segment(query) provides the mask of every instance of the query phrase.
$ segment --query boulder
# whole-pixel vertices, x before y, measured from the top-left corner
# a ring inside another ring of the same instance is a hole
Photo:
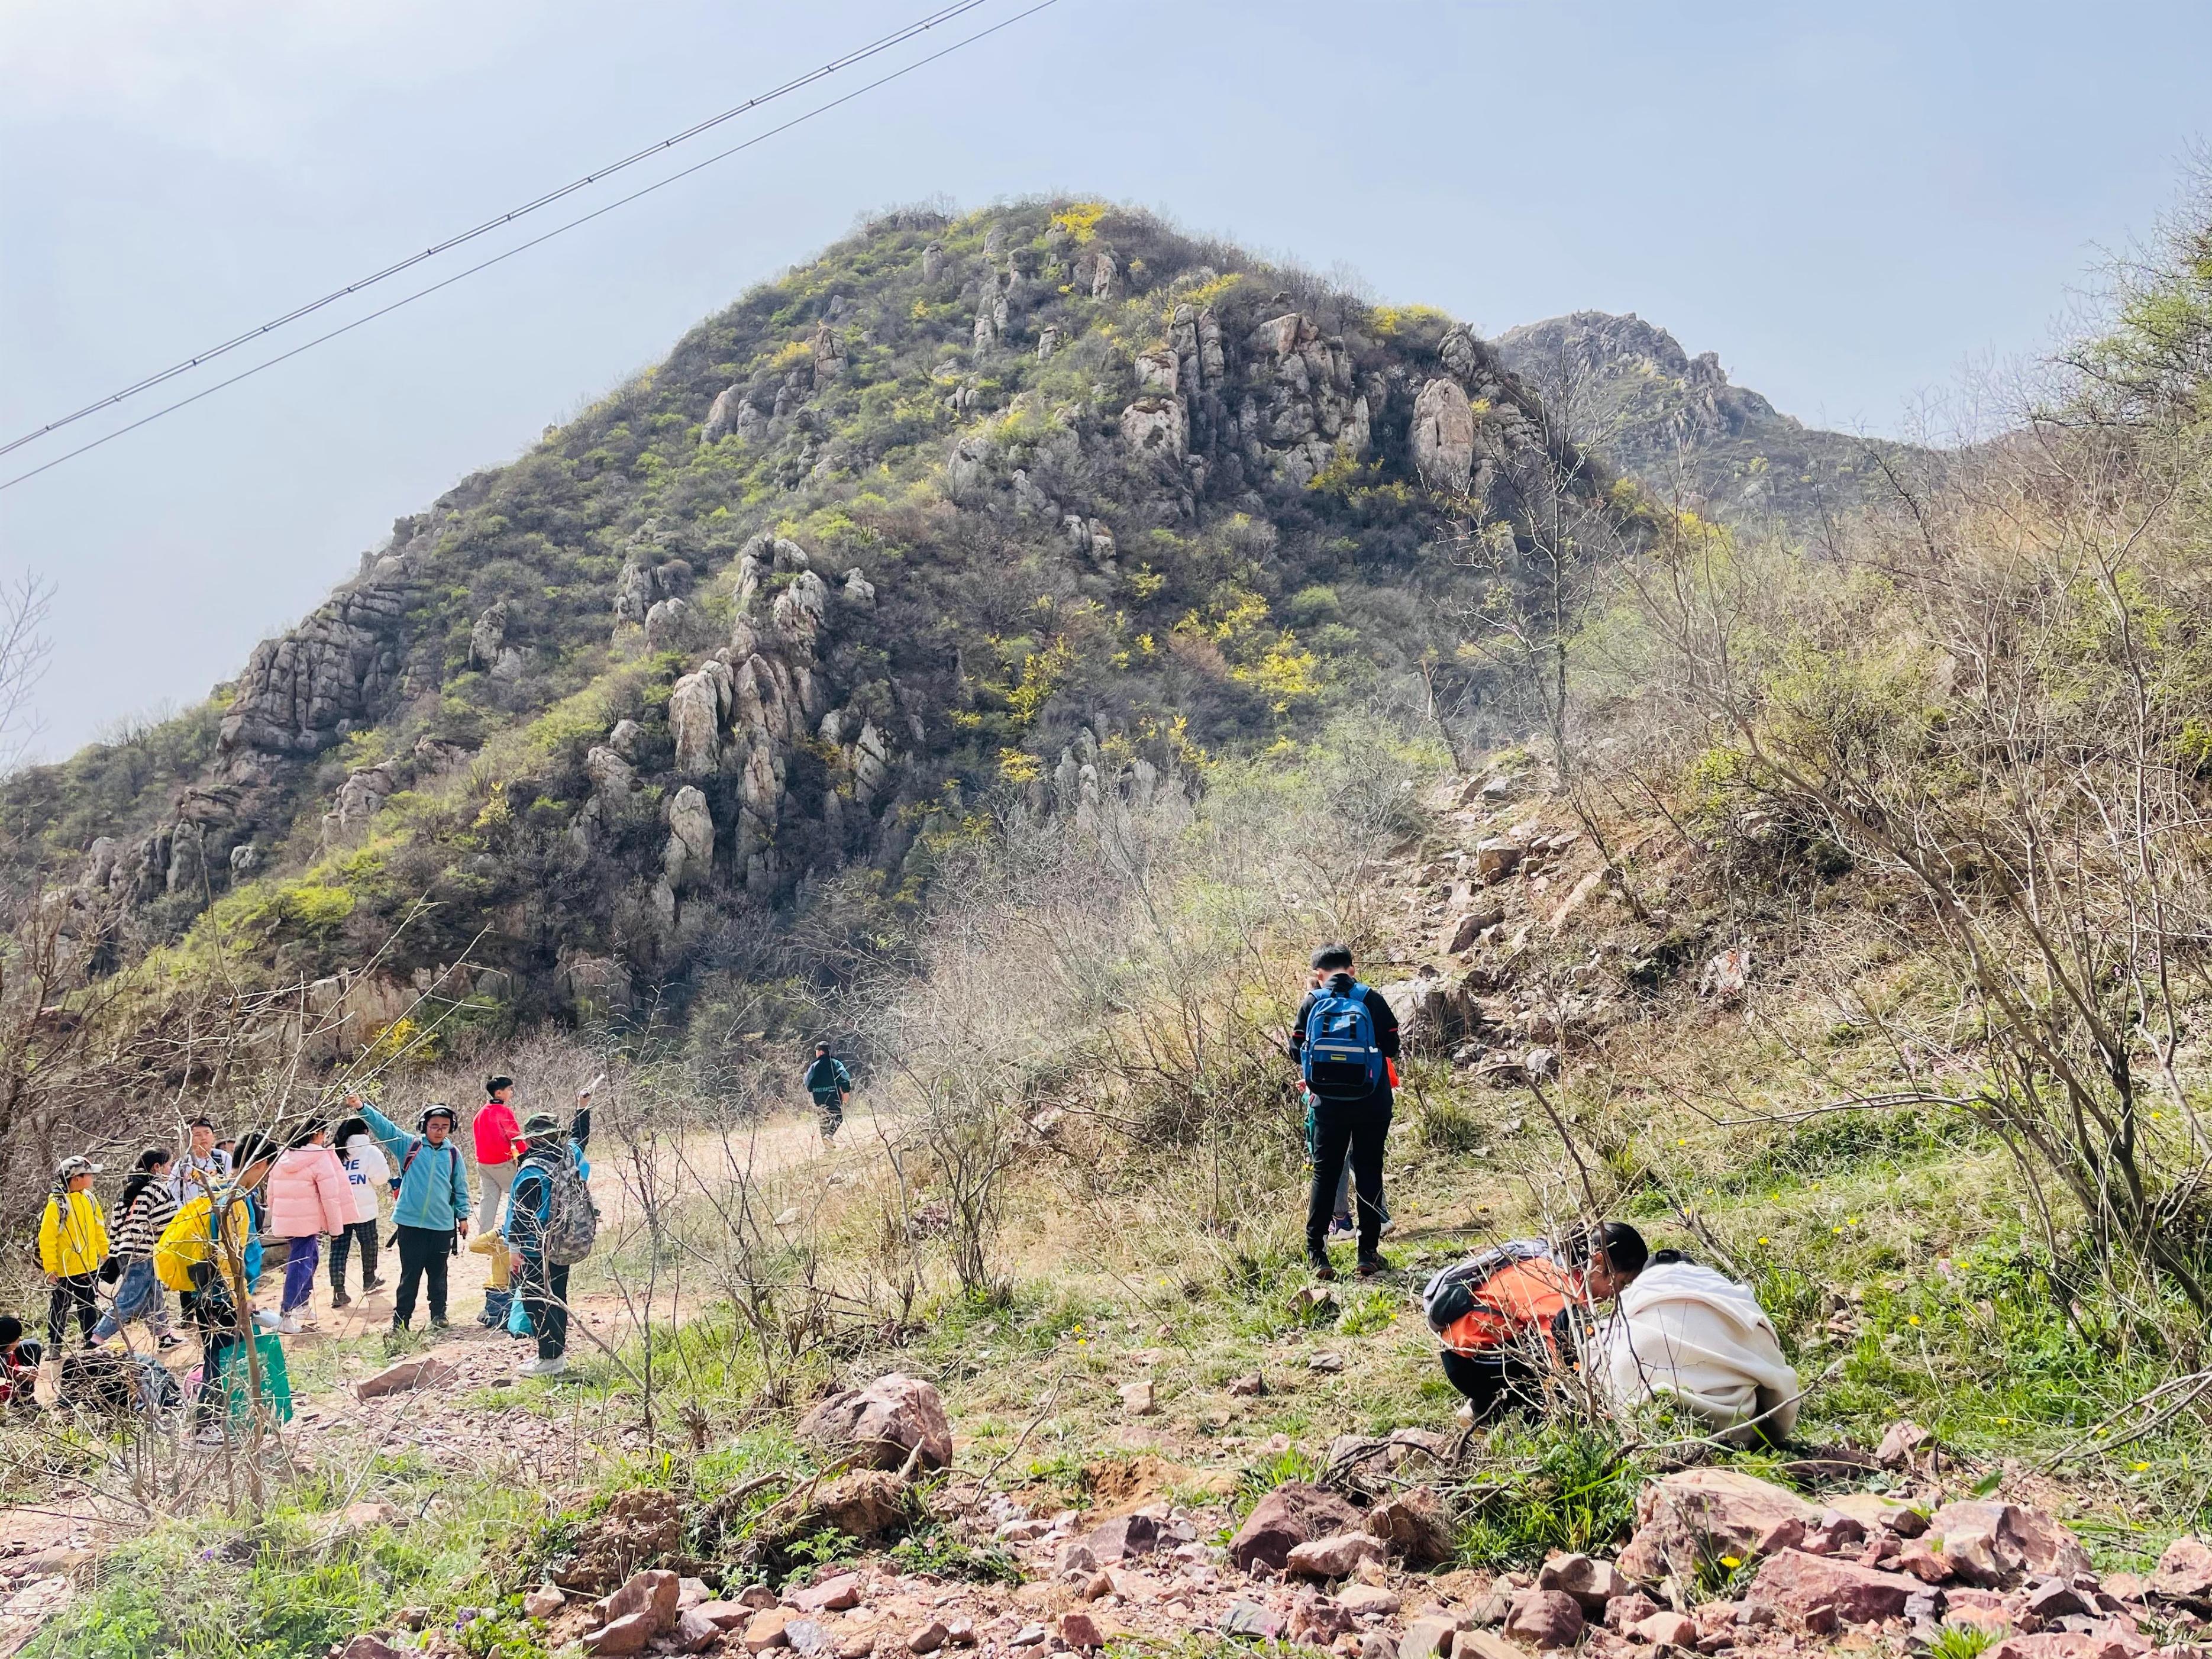
[[[1121,414],[1119,426],[1123,441],[1133,454],[1158,458],[1180,463],[1187,452],[1188,441],[1188,418],[1185,404],[1177,398],[1142,397],[1128,404]]]
[[[1656,1602],[1640,1591],[1632,1591],[1626,1595],[1616,1597],[1607,1603],[1603,1618],[1604,1626],[1618,1634],[1626,1634],[1632,1631],[1644,1620],[1661,1611]]]
[[[720,1630],[726,1631],[748,1622],[754,1612],[742,1601],[715,1599],[706,1601],[689,1610],[714,1624]]]
[[[611,1621],[599,1628],[585,1632],[582,1639],[585,1654],[593,1656],[626,1656],[644,1653],[656,1634],[655,1620],[650,1612],[636,1612]]]
[[[679,893],[704,884],[711,872],[714,842],[714,825],[705,795],[696,786],[686,784],[678,790],[668,809],[669,839],[663,853],[664,874],[672,892]]]
[[[910,1651],[918,1655],[929,1654],[939,1650],[945,1645],[948,1634],[946,1625],[940,1620],[933,1619],[908,1632],[906,1638],[906,1644]]]
[[[1763,1562],[1745,1598],[1817,1628],[1823,1620],[1822,1609],[1829,1610],[1837,1623],[1863,1624],[1902,1615],[1907,1599],[1922,1588],[1915,1578],[1832,1558],[1814,1556],[1796,1549],[1785,1549]]]
[[[1458,919],[1445,945],[1447,952],[1456,953],[1471,949],[1487,928],[1502,924],[1506,918],[1504,907],[1494,905],[1469,911]]]
[[[1889,1565],[1896,1571],[1908,1573],[1927,1585],[1938,1585],[1949,1582],[1954,1575],[1954,1565],[1947,1553],[1931,1547],[1927,1540],[1917,1539],[1907,1541]]]
[[[1404,1558],[1408,1566],[1419,1570],[1449,1559],[1453,1550],[1453,1541],[1440,1499],[1432,1489],[1425,1486],[1413,1487],[1370,1507],[1365,1517],[1365,1529]]]
[[[1500,838],[1491,838],[1479,842],[1475,850],[1475,878],[1484,882],[1498,881],[1512,875],[1526,855],[1526,848],[1516,842]]]
[[[1581,1607],[1573,1597],[1561,1591],[1530,1588],[1515,1595],[1504,1627],[1505,1637],[1541,1650],[1572,1648],[1580,1641],[1587,1624]]]
[[[1474,421],[1466,390],[1454,380],[1439,378],[1427,382],[1416,399],[1411,435],[1413,458],[1424,483],[1432,490],[1452,495],[1466,495],[1471,483],[1474,447]]]
[[[1930,1520],[1929,1532],[1943,1540],[1943,1553],[1950,1559],[1956,1575],[1972,1583],[1995,1584],[2008,1583],[2022,1573],[2069,1577],[2092,1570],[2086,1552],[2065,1527],[2039,1511],[2002,1502],[1968,1501],[1944,1504]]]
[[[1985,1651],[1984,1659],[2135,1659],[2147,1650],[2148,1645],[2139,1638],[2132,1644],[2118,1633],[2109,1630],[2102,1632],[2051,1632],[2007,1637]],[[2176,1648],[2166,1651],[2186,1652],[2191,1650]]]
[[[681,1587],[678,1574],[664,1570],[649,1570],[635,1574],[608,1597],[601,1608],[602,1622],[609,1624],[635,1613],[650,1612],[656,1633],[665,1633],[674,1627],[678,1614]]]
[[[1829,1510],[1856,1521],[1869,1534],[1886,1529],[1902,1538],[1915,1538],[1927,1530],[1929,1518],[1900,1501],[1876,1492],[1852,1492],[1838,1496],[1828,1502]]]
[[[856,1573],[841,1573],[805,1588],[787,1593],[785,1599],[788,1604],[805,1613],[817,1613],[847,1610],[858,1605],[861,1598],[861,1580]]]
[[[1334,1579],[1350,1577],[1363,1561],[1382,1562],[1388,1557],[1385,1545],[1379,1540],[1364,1532],[1346,1531],[1326,1535],[1292,1547],[1285,1558],[1285,1570],[1291,1575],[1323,1579]]]
[[[684,621],[690,611],[690,605],[683,599],[672,597],[656,601],[647,611],[644,623],[645,644],[648,651],[659,652],[674,648],[682,633]]]
[[[896,1474],[880,1469],[856,1469],[818,1488],[797,1531],[800,1536],[830,1528],[857,1539],[872,1539],[896,1530],[906,1522],[905,1488]]]
[[[2151,1592],[2172,1600],[2198,1600],[2212,1598],[2212,1548],[2194,1535],[2184,1535],[2174,1540],[2162,1553],[2148,1583]]]
[[[1117,1391],[1124,1408],[1131,1415],[1150,1415],[1157,1410],[1155,1385],[1150,1380],[1139,1380],[1121,1385]]]
[[[1632,1583],[1612,1563],[1595,1560],[1583,1554],[1555,1555],[1544,1563],[1537,1577],[1536,1588],[1562,1591],[1573,1596],[1587,1614],[1602,1616],[1607,1601],[1631,1592]]]
[[[1345,1499],[1310,1483],[1285,1482],[1262,1498],[1229,1545],[1229,1557],[1237,1567],[1249,1572],[1256,1561],[1281,1571],[1292,1548],[1316,1538],[1360,1528],[1362,1516]]]
[[[1784,1488],[1746,1474],[1723,1468],[1694,1468],[1668,1475],[1644,1486],[1638,1498],[1638,1530],[1619,1558],[1619,1568],[1632,1579],[1656,1583],[1671,1571],[1692,1580],[1701,1562],[1730,1555],[1744,1559],[1775,1553],[1819,1526],[1821,1510]]]
[[[354,1636],[342,1649],[334,1649],[335,1659],[401,1659],[400,1650],[380,1636],[369,1632]]]
[[[946,1468],[953,1454],[950,1430],[939,1391],[929,1382],[894,1373],[880,1377],[864,1389],[840,1390],[815,1407],[799,1425],[799,1437],[840,1454],[856,1452],[879,1468],[898,1468],[918,1447],[922,1468]]]
[[[740,1640],[746,1651],[757,1655],[787,1644],[786,1628],[796,1615],[792,1610],[778,1607],[757,1613],[745,1624]]]
[[[1156,1518],[1139,1512],[1109,1518],[1096,1527],[1080,1544],[1088,1553],[1088,1566],[1091,1568],[1152,1553],[1159,1547],[1163,1538]],[[1061,1571],[1073,1570],[1064,1558]]]
[[[1397,1613],[1401,1607],[1401,1597],[1385,1585],[1353,1583],[1344,1586],[1336,1593],[1337,1602],[1356,1619],[1371,1616],[1385,1617]]]

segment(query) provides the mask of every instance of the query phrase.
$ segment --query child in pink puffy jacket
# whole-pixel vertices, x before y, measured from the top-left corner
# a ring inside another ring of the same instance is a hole
[[[348,1175],[337,1153],[329,1146],[327,1125],[313,1124],[300,1132],[290,1147],[276,1161],[268,1177],[266,1193],[269,1231],[289,1241],[281,1308],[280,1331],[292,1334],[311,1327],[313,1322],[301,1316],[311,1303],[322,1234],[341,1234],[353,1219],[353,1202]]]

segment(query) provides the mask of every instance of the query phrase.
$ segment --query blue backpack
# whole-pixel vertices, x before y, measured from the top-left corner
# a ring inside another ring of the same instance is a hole
[[[1308,1087],[1321,1099],[1359,1100],[1378,1091],[1386,1078],[1385,1059],[1377,1044],[1373,1018],[1365,1000],[1369,988],[1355,981],[1343,995],[1324,989],[1317,992],[1307,1018],[1301,1070]]]

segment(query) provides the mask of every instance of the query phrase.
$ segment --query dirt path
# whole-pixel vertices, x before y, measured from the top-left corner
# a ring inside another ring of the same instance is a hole
[[[633,1391],[605,1397],[559,1385],[517,1384],[515,1369],[535,1356],[534,1344],[477,1326],[492,1258],[465,1249],[449,1262],[449,1329],[399,1357],[434,1359],[452,1375],[440,1385],[362,1401],[353,1385],[392,1364],[380,1340],[392,1322],[396,1251],[380,1253],[383,1288],[332,1308],[326,1260],[319,1266],[310,1330],[283,1339],[295,1384],[295,1418],[267,1452],[273,1465],[339,1470],[350,1482],[348,1501],[377,1500],[371,1474],[378,1456],[416,1455],[453,1479],[498,1479],[554,1488],[586,1486],[600,1457],[647,1444],[641,1401]],[[42,1504],[0,1507],[0,1659],[14,1654],[68,1602],[76,1575],[100,1551],[138,1524],[88,1486],[70,1482]],[[777,1115],[728,1139],[707,1131],[642,1148],[644,1167],[696,1194],[702,1183],[761,1182],[811,1164],[856,1167],[880,1154],[875,1121],[865,1109],[848,1114],[842,1135],[826,1150],[812,1115]],[[629,1342],[645,1309],[617,1290],[593,1289],[572,1298],[571,1365]],[[626,1149],[597,1145],[592,1192],[602,1210],[602,1238],[620,1241],[637,1228],[641,1165]],[[677,1325],[705,1310],[709,1292],[698,1280],[659,1297],[651,1311],[655,1324]],[[181,1381],[199,1364],[190,1342],[163,1357]],[[264,1279],[261,1300],[272,1307],[281,1289],[280,1270]],[[417,1305],[415,1327],[427,1335],[427,1307]],[[662,1440],[684,1431],[664,1419],[658,1426]],[[349,1285],[360,1284],[358,1260],[349,1266]],[[185,1451],[186,1459],[223,1455]]]

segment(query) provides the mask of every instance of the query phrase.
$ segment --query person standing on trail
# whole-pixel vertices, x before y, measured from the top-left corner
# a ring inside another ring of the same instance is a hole
[[[88,1346],[97,1321],[96,1294],[100,1271],[109,1253],[109,1240],[99,1204],[89,1189],[101,1166],[79,1156],[63,1159],[55,1171],[53,1188],[38,1234],[40,1261],[51,1290],[47,1341],[41,1372],[41,1384],[58,1385],[64,1342],[72,1310]]]
[[[289,1242],[280,1309],[279,1331],[292,1335],[312,1327],[311,1305],[322,1235],[343,1235],[353,1214],[351,1191],[344,1167],[328,1144],[328,1132],[321,1123],[303,1127],[290,1146],[276,1162],[266,1182],[270,1231]]]
[[[233,1169],[229,1153],[218,1145],[213,1124],[206,1116],[196,1117],[188,1127],[186,1147],[173,1164],[170,1177],[171,1190],[179,1206],[196,1196],[205,1195],[228,1182]]]
[[[845,1065],[832,1055],[830,1043],[826,1041],[817,1043],[814,1059],[805,1076],[805,1085],[822,1117],[822,1133],[825,1143],[832,1139],[842,1126],[844,1104],[852,1091],[852,1077]]]
[[[452,1137],[457,1118],[452,1109],[440,1103],[425,1109],[418,1122],[418,1133],[410,1133],[364,1101],[360,1114],[388,1156],[398,1164],[398,1194],[392,1216],[401,1265],[391,1330],[395,1334],[410,1329],[418,1292],[427,1278],[430,1329],[439,1332],[447,1328],[448,1261],[468,1232],[471,1213],[469,1191],[459,1146]]]
[[[380,1196],[392,1176],[391,1166],[363,1118],[357,1115],[343,1120],[332,1135],[348,1179],[350,1218],[344,1231],[332,1234],[330,1252],[330,1274],[334,1310],[351,1305],[345,1287],[347,1262],[354,1246],[358,1245],[362,1261],[363,1297],[382,1287],[383,1282],[378,1276]],[[348,1097],[347,1105],[357,1112],[362,1103],[360,1095]]]
[[[514,1086],[512,1078],[497,1074],[486,1080],[487,1101],[476,1110],[471,1127],[473,1147],[481,1181],[480,1237],[475,1249],[490,1251],[493,1271],[477,1324],[495,1329],[506,1322],[513,1292],[507,1284],[504,1252],[494,1237],[500,1229],[501,1206],[508,1202],[518,1164],[520,1127],[510,1103]]]
[[[535,1112],[521,1127],[528,1146],[520,1163],[511,1196],[508,1220],[509,1264],[537,1342],[538,1359],[519,1369],[523,1376],[550,1377],[564,1373],[568,1317],[568,1292],[571,1264],[547,1261],[547,1232],[553,1221],[553,1202],[556,1185],[572,1174],[576,1182],[588,1182],[590,1167],[584,1152],[590,1136],[591,1092],[581,1092],[565,1139],[556,1118],[550,1112]]]
[[[223,1443],[226,1389],[222,1373],[227,1352],[246,1337],[252,1310],[252,1288],[258,1270],[258,1220],[252,1194],[266,1175],[279,1149],[264,1134],[249,1133],[235,1145],[238,1161],[236,1179],[212,1194],[202,1192],[187,1200],[157,1243],[161,1252],[191,1250],[186,1271],[192,1288],[182,1296],[185,1316],[199,1335],[202,1350],[201,1381],[191,1409],[191,1419],[199,1427],[193,1443],[205,1447]]]
[[[172,1152],[164,1146],[143,1150],[110,1213],[112,1256],[120,1266],[120,1277],[111,1307],[101,1315],[90,1336],[94,1344],[105,1342],[134,1321],[143,1321],[163,1351],[178,1346],[180,1340],[172,1332],[163,1288],[155,1274],[153,1259],[155,1244],[179,1207],[171,1186]]]
[[[1378,1248],[1382,1218],[1382,1166],[1386,1138],[1393,1114],[1400,1033],[1396,1017],[1384,996],[1355,979],[1352,950],[1342,943],[1329,943],[1315,951],[1310,959],[1316,983],[1298,1005],[1288,1045],[1314,1103],[1314,1164],[1307,1221],[1307,1256],[1317,1278],[1334,1279],[1327,1252],[1327,1237],[1335,1194],[1348,1155],[1357,1189],[1358,1270],[1364,1277],[1389,1269]]]

